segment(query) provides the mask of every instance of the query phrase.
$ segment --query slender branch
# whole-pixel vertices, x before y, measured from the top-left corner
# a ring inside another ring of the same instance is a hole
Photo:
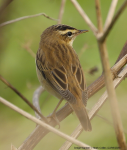
[[[84,143],[77,140],[71,137],[60,131],[45,123],[35,117],[23,110],[9,102],[1,97],[0,98],[0,102],[12,109],[20,114],[24,116],[30,120],[38,124],[39,125],[40,125],[50,131],[67,140],[81,147],[84,147],[88,149],[92,150],[94,149],[89,146],[85,144]]]
[[[99,0],[95,0],[96,12],[97,17],[98,29],[99,32],[102,32],[103,30],[102,20],[100,6],[100,1]]]
[[[77,1],[75,0],[71,0],[71,1],[77,10],[83,18],[87,24],[91,29],[93,32],[96,37],[97,35],[98,30],[97,29],[91,21],[85,12],[81,7]]]
[[[92,107],[91,111],[89,111],[88,115],[89,113],[89,116],[90,120],[94,119],[93,118],[103,105],[106,100],[108,97],[108,96],[107,92],[104,92],[104,93],[100,98],[96,104]],[[114,87],[117,87],[121,82],[124,78],[125,75],[126,77],[127,71],[127,67],[123,69],[119,75],[121,78],[116,78],[114,81]],[[76,138],[80,135],[83,130],[81,125],[78,125],[78,126],[71,135],[71,137]],[[66,141],[59,150],[68,150],[72,144],[73,143],[71,143],[67,141]]]
[[[0,75],[0,80],[4,83],[10,88],[18,95],[31,107],[35,112],[36,110],[36,114],[37,112],[38,114],[42,119],[44,121],[47,123],[48,123],[47,119],[39,112],[37,108],[30,103],[19,91],[15,88],[6,80]]]
[[[43,91],[44,93],[44,89],[41,85],[39,88],[37,88],[33,95],[33,105],[41,112],[40,106],[39,103],[39,98],[42,93]],[[36,112],[35,110],[35,114],[36,118],[41,119],[40,117]]]
[[[100,41],[104,41],[108,35],[114,25],[119,17],[120,17],[121,13],[123,12],[127,5],[127,0],[125,0],[120,8],[115,15],[111,22],[107,27],[108,28],[105,28],[103,36],[102,34],[101,34],[97,36],[98,40]]]
[[[101,58],[102,63],[104,72],[105,80],[105,82],[109,98],[111,106],[111,108],[113,120],[115,130],[118,143],[121,148],[121,149],[126,150],[126,143],[124,134],[123,129],[122,123],[119,110],[116,94],[113,86],[112,76],[111,75],[109,63],[108,56],[106,48],[105,42],[101,43],[99,43],[99,47]]]
[[[118,0],[112,0],[110,8],[105,22],[104,29],[104,30],[108,27],[112,20],[115,10]]]
[[[41,13],[37,14],[28,16],[24,16],[16,19],[5,22],[0,24],[0,27],[2,27],[9,24],[20,21],[26,19],[40,16],[42,15],[49,19],[53,20],[54,21],[59,21],[56,19],[52,18],[48,16],[44,13]]]
[[[21,46],[34,58],[36,58],[36,54],[32,51],[30,47],[31,43],[29,42],[28,42],[23,45]]]
[[[64,7],[65,7],[66,0],[61,0],[61,4],[59,13],[58,22],[56,23],[61,24],[64,11]]]
[[[124,45],[123,49],[120,53],[119,56],[116,61],[115,64],[118,62],[119,62],[120,59],[124,57],[127,53],[127,40],[126,43]]]

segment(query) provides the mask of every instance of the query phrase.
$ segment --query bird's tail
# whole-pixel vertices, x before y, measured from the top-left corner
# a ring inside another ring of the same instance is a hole
[[[93,130],[92,129],[92,127],[87,113],[86,109],[84,105],[81,101],[77,101],[76,105],[75,103],[70,103],[70,104],[72,108],[76,114],[84,130],[89,131]]]

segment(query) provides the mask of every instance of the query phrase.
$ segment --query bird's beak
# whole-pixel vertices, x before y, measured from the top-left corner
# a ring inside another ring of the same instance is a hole
[[[78,35],[82,33],[88,32],[88,30],[78,30],[77,36]]]

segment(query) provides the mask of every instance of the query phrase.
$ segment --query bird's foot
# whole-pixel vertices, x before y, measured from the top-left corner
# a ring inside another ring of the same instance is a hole
[[[53,118],[56,122],[58,126],[58,129],[60,129],[60,123],[56,115],[56,112],[54,110],[53,113],[47,118],[51,118],[49,119]]]
[[[62,103],[63,99],[64,98],[61,98],[53,112],[48,118],[53,118],[56,122],[58,126],[58,130],[60,127],[60,123],[56,115],[56,112],[61,103]]]

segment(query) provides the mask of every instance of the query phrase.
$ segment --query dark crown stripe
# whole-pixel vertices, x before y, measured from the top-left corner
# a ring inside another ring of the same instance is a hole
[[[64,31],[65,30],[70,29],[74,30],[75,28],[65,25],[57,25],[55,29],[58,30]]]

